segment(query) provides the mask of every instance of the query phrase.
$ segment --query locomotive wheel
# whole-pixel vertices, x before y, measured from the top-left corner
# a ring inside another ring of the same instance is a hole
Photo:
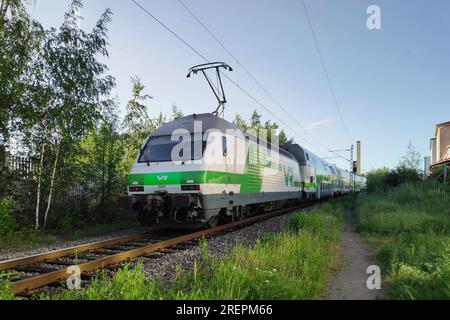
[[[213,216],[207,223],[206,226],[208,228],[213,228],[218,226],[219,224],[219,220],[220,220],[218,215]]]

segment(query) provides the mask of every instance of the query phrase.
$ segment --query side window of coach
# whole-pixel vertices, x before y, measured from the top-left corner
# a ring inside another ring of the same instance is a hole
[[[222,146],[223,156],[226,157],[227,155],[227,139],[224,135],[222,138]]]

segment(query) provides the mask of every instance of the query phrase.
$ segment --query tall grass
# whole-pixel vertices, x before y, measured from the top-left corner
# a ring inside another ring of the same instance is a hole
[[[14,300],[16,299],[14,295],[12,293],[10,289],[9,275],[4,273],[0,273],[0,300]]]
[[[386,298],[407,299],[450,299],[450,190],[439,184],[427,183],[419,184],[406,184],[385,193],[377,193],[360,197],[355,203],[356,228],[376,250],[376,257],[384,273],[387,286],[386,291]]]
[[[77,292],[65,291],[52,297],[58,299],[231,299],[249,299],[253,300],[266,299],[314,299],[322,297],[326,292],[328,282],[331,271],[339,265],[340,236],[342,225],[345,202],[340,201],[324,205],[320,208],[311,211],[294,214],[286,220],[283,232],[260,240],[252,248],[241,246],[235,247],[228,256],[218,259],[209,257],[206,242],[200,245],[201,259],[195,262],[193,269],[183,273],[179,272],[174,281],[164,285],[146,278],[140,267],[130,270],[126,268],[117,272],[113,279],[107,280],[101,277],[94,281],[89,288]]]

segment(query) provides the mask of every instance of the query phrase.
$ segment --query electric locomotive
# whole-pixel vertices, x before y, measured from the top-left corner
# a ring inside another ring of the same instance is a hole
[[[128,192],[132,199],[132,208],[138,212],[139,219],[143,225],[166,223],[187,226],[214,226],[221,222],[239,219],[254,214],[290,206],[296,203],[347,194],[351,191],[350,173],[330,164],[306,149],[296,144],[282,145],[280,148],[255,135],[244,132],[233,124],[215,115],[207,114],[192,115],[161,125],[144,143],[129,176]],[[355,192],[365,188],[365,177],[356,177]]]

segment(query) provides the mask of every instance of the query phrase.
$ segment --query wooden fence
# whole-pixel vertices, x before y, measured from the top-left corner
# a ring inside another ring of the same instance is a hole
[[[33,179],[35,175],[36,171],[36,165],[32,158],[26,157],[9,155],[7,158],[7,165],[9,169],[10,169],[14,176],[20,179]]]

